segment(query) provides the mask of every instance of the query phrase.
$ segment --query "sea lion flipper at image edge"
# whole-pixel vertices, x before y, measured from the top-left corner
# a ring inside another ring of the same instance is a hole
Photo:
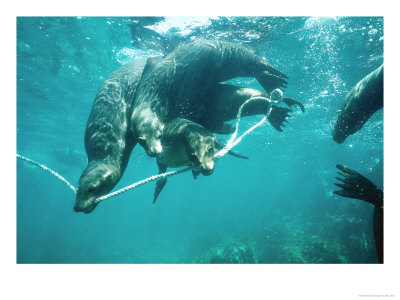
[[[345,197],[359,199],[365,201],[374,205],[373,220],[373,227],[375,244],[379,263],[383,263],[383,192],[377,186],[364,176],[348,167],[337,163],[337,168],[341,171],[337,173],[343,177],[337,177],[335,178],[341,182],[334,185],[338,186],[343,190],[334,191],[335,194]]]

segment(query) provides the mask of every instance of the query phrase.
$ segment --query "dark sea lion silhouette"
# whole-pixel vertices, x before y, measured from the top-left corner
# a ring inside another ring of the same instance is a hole
[[[357,172],[343,165],[339,164],[336,167],[341,171],[337,173],[340,174],[343,178],[335,177],[342,183],[335,183],[335,185],[343,189],[333,193],[345,197],[359,199],[365,201],[374,205],[373,220],[373,227],[375,244],[379,263],[383,263],[383,191],[381,190],[369,180]]]
[[[161,139],[163,150],[161,154],[157,157],[157,162],[159,170],[159,174],[166,172],[168,166],[175,168],[189,165],[193,168],[192,172],[195,179],[199,173],[206,176],[211,175],[214,169],[214,155],[218,149],[222,149],[222,144],[207,130],[202,126],[187,119],[177,118],[165,124],[164,130]],[[167,177],[157,180],[153,202],[154,203],[167,181]],[[248,158],[230,151],[228,153],[237,157],[246,159]]]
[[[353,134],[363,127],[363,126],[367,121],[375,112],[383,107],[383,65],[382,65],[369,74],[356,84],[348,94],[345,99],[340,110],[332,135],[334,140],[338,143],[343,143],[348,136]]]
[[[239,77],[255,77],[268,94],[276,88],[286,87],[288,77],[274,68],[269,64],[249,50],[237,44],[220,41],[207,41],[201,40],[178,47],[162,60],[153,60],[149,69],[143,76],[138,86],[136,96],[133,113],[140,115],[142,110],[149,109],[157,114],[161,124],[178,117],[185,118],[201,125],[213,132],[224,132],[224,122],[234,118],[240,105],[246,100],[247,95],[240,96],[241,88],[220,84],[225,81]],[[287,116],[288,111],[276,109],[270,118],[276,118],[275,123],[282,123]],[[284,97],[283,102],[290,106],[296,105],[304,108],[298,101]],[[263,114],[266,110],[266,104],[257,106],[262,109],[255,110],[250,114]],[[230,98],[232,94],[236,95],[237,101],[235,105],[231,105]],[[156,149],[155,145],[146,140],[145,145],[147,149],[151,148]],[[222,115],[217,112],[222,109],[229,110]],[[159,131],[158,121],[153,132]],[[152,139],[153,143],[158,141]]]

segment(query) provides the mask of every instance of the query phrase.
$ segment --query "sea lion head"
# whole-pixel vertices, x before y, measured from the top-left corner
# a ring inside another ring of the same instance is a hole
[[[340,110],[339,109],[337,120],[334,127],[332,134],[333,140],[338,143],[342,143],[351,135],[355,133],[360,129],[361,129],[370,116],[363,110],[357,107],[355,98],[354,98],[353,94],[349,94],[345,100]]]
[[[155,112],[154,112],[149,108],[143,108],[142,106],[138,106],[134,111],[131,118],[131,129],[138,142],[144,149],[149,156],[152,157],[158,156],[162,151],[161,137],[164,129],[164,124],[160,120]]]
[[[74,208],[75,212],[80,212],[89,213],[93,211],[98,204],[95,200],[100,197],[107,194],[115,186],[119,179],[120,175],[118,168],[110,164],[100,161],[94,161],[89,164],[84,171],[79,180]]]
[[[190,137],[188,145],[188,155],[191,162],[194,170],[198,171],[202,174],[206,176],[213,174],[214,167],[215,139],[211,134],[207,135],[201,134],[197,132],[192,132]]]

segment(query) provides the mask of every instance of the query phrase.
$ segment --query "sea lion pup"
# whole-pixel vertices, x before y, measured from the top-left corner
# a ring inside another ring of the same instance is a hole
[[[214,169],[214,158],[215,150],[223,148],[222,144],[207,130],[202,126],[186,119],[177,118],[165,124],[164,131],[161,139],[163,150],[157,157],[157,162],[159,170],[159,174],[165,173],[168,167],[174,168],[189,165],[193,167],[193,175],[195,179],[199,173],[207,176],[211,175]],[[167,181],[167,177],[157,180],[153,202],[154,203]],[[247,159],[249,158],[230,151],[227,153],[240,158]]]
[[[373,219],[374,239],[379,263],[383,263],[383,192],[369,180],[357,172],[343,165],[338,164],[336,167],[342,172],[338,172],[343,178],[335,177],[342,183],[335,183],[335,185],[342,188],[342,190],[334,191],[335,194],[345,197],[359,199],[365,201],[374,205]]]
[[[333,139],[338,143],[343,143],[347,137],[358,131],[377,110],[383,108],[383,65],[382,65],[369,74],[356,84],[348,94],[345,99],[340,110],[332,135]]]
[[[238,77],[255,77],[268,94],[276,88],[285,87],[287,76],[280,72],[249,50],[237,44],[221,41],[207,41],[201,40],[178,47],[164,58],[158,61],[154,60],[154,64],[149,71],[145,72],[138,86],[135,101],[135,111],[145,102],[156,114],[162,124],[178,117],[185,118],[199,124],[212,132],[214,123],[221,123],[220,116],[214,113],[216,103],[212,101],[212,93],[221,94],[218,90],[219,83]],[[217,105],[229,104],[230,99],[228,97],[223,101]],[[265,113],[265,105],[264,109],[259,113]],[[290,104],[294,102],[287,100]]]
[[[127,165],[131,152],[137,141],[132,134],[130,130],[130,123],[132,111],[132,103],[136,89],[146,63],[146,60],[138,60],[134,62],[126,64],[118,69],[107,79],[99,90],[94,101],[90,115],[88,119],[85,134],[85,147],[88,158],[88,165],[83,172],[79,180],[74,208],[76,212],[90,213],[97,205],[94,200],[110,192],[117,183],[123,174]]]

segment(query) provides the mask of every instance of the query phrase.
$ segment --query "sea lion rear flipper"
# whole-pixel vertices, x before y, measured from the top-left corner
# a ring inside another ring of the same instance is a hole
[[[158,197],[165,185],[167,181],[167,177],[164,177],[164,178],[157,180],[155,189],[154,193],[153,204],[155,203]],[[159,174],[165,173],[167,169],[167,166],[162,164],[157,161],[158,166],[159,170]]]
[[[284,88],[288,87],[286,85],[288,82],[282,77],[275,75],[272,74],[267,71],[265,71],[256,77],[257,80],[267,93],[271,93],[274,90],[278,88]]]
[[[300,102],[294,99],[290,98],[283,98],[283,100],[282,100],[286,105],[290,107],[290,109],[293,109],[293,107],[297,107],[296,106],[300,108],[303,113],[305,112],[305,108],[303,104]]]
[[[268,116],[268,120],[273,127],[278,131],[282,132],[284,130],[280,127],[285,127],[284,122],[288,122],[286,119],[292,117],[288,114],[293,111],[292,110],[287,108],[280,107],[275,105],[273,105],[270,113]]]
[[[383,192],[373,183],[365,177],[357,172],[343,165],[337,164],[336,166],[341,172],[337,173],[343,177],[335,177],[342,183],[335,183],[336,187],[337,186],[343,189],[342,190],[334,191],[335,194],[346,197],[358,199],[368,202],[380,208],[383,204]]]
[[[249,159],[249,157],[239,154],[236,153],[230,150],[229,149],[228,154],[229,154],[238,158],[245,159]],[[222,143],[216,139],[215,140],[215,147],[217,150],[221,150],[223,147]]]

